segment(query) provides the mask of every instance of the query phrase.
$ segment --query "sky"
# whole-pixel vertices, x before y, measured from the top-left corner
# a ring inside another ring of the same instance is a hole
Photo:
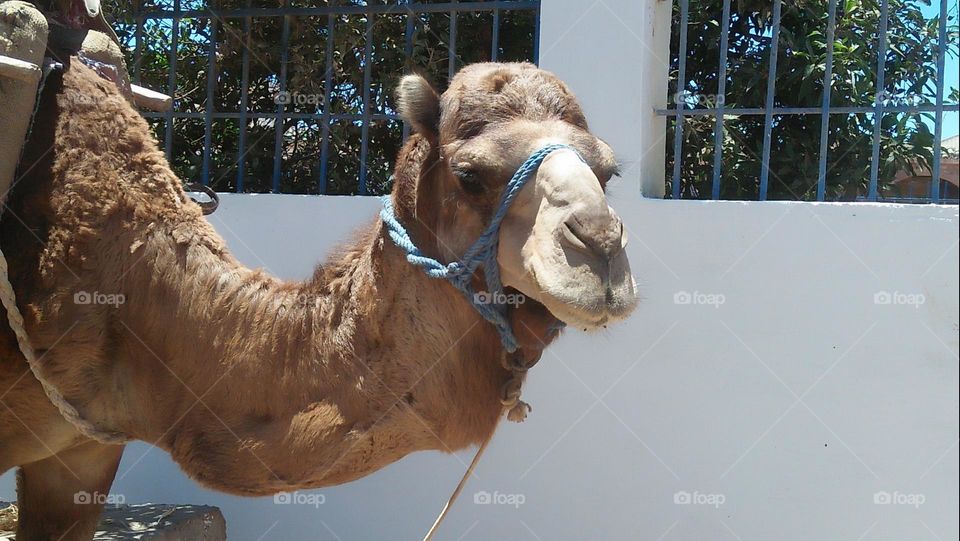
[[[950,88],[960,87],[960,62],[956,56],[951,57],[948,55],[946,59],[945,68],[946,81],[945,86],[945,97],[949,92]],[[960,134],[960,113],[954,112],[945,112],[942,127],[943,139]],[[933,1],[931,6],[924,6],[922,10],[925,16],[929,18],[937,17],[940,9],[939,2]],[[948,1],[948,10],[955,16],[952,20],[948,21],[949,25],[957,26],[958,3],[957,0]],[[957,51],[957,44],[953,43],[952,51]]]

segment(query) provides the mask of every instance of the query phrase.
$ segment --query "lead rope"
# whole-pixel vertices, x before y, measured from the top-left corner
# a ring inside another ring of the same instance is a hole
[[[15,293],[8,277],[7,260],[0,249],[0,299],[6,310],[8,322],[16,337],[19,348],[35,378],[40,382],[47,397],[57,408],[62,416],[83,435],[104,444],[119,444],[129,441],[127,437],[121,433],[101,430],[88,421],[82,418],[76,408],[63,397],[53,384],[48,381],[42,376],[35,352],[28,338],[21,313],[17,307]]]
[[[511,376],[503,386],[500,399],[502,407],[492,431],[481,443],[471,462],[423,540],[430,541],[454,504],[490,442],[503,416],[514,422],[522,422],[532,408],[520,399],[522,386],[529,366],[517,361],[521,358],[516,355],[513,361],[508,361],[507,355],[519,351],[519,346],[506,313],[501,308],[478,302],[471,281],[475,272],[482,265],[487,287],[494,296],[503,292],[497,259],[499,227],[506,215],[509,206],[549,154],[557,150],[566,149],[574,151],[579,158],[584,160],[574,148],[564,144],[549,144],[532,153],[516,171],[505,187],[497,210],[488,226],[460,260],[447,264],[426,256],[421,252],[397,218],[389,196],[384,198],[381,219],[394,243],[406,252],[408,261],[412,264],[422,267],[427,275],[437,278],[445,278],[464,294],[478,312],[496,328],[504,348],[501,357],[501,364],[511,372]]]
[[[504,411],[501,411],[494,429],[483,441],[474,456],[471,462],[451,495],[448,499],[435,521],[423,539],[423,541],[430,541],[438,529],[448,512],[466,484],[467,480],[471,476],[483,453],[492,439]],[[502,408],[505,412],[506,407]]]
[[[487,448],[495,433],[504,415],[512,422],[523,422],[528,414],[532,409],[529,404],[520,400],[521,389],[528,367],[513,363],[507,363],[507,353],[505,350],[501,357],[501,364],[511,370],[511,376],[502,387],[500,400],[502,407],[493,429],[490,433],[481,443],[468,467],[432,525],[424,537],[422,541],[430,541],[445,518],[465,486],[467,481],[472,475],[481,457]]]

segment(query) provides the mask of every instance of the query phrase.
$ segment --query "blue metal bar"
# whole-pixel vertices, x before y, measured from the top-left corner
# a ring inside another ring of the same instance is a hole
[[[716,108],[703,108],[682,110],[678,109],[656,109],[655,113],[661,116],[713,116],[720,110]],[[928,104],[909,106],[887,106],[883,109],[887,112],[913,113],[928,112],[935,112],[937,108],[936,104]],[[822,114],[822,107],[774,107],[773,112],[778,115]],[[840,106],[829,108],[829,114],[837,114],[870,113],[874,111],[873,107]],[[761,108],[727,108],[723,110],[726,115],[739,116],[761,115],[766,114],[766,110]],[[943,104],[944,111],[960,111],[960,104]]]
[[[931,104],[923,106],[889,106],[884,108],[885,112],[892,113],[930,113],[936,111],[936,106]],[[781,116],[805,114],[820,114],[822,110],[818,108],[796,108],[774,109],[774,113]],[[723,110],[726,116],[756,116],[766,114],[763,109],[756,110],[750,109],[731,108]],[[831,109],[831,114],[869,113],[873,111],[873,107],[835,107]],[[682,112],[684,117],[701,116],[714,116],[717,112],[716,108],[708,109],[689,109]],[[323,118],[323,113],[291,113],[284,114],[287,119],[319,119]],[[203,118],[204,112],[178,111],[173,113],[173,118]],[[378,113],[371,113],[370,117],[375,120],[401,120],[400,116],[396,114]],[[363,116],[359,114],[331,114],[332,120],[362,120]],[[232,112],[216,111],[213,115],[214,119],[229,118],[240,118],[240,113]],[[273,118],[277,113],[261,111],[247,113],[248,118]],[[149,111],[141,111],[141,115],[153,118],[165,118],[168,113],[156,113]],[[960,104],[944,104],[944,112],[960,112]],[[678,116],[677,112],[672,110],[662,116]]]
[[[275,134],[275,143],[272,182],[272,191],[279,194],[280,188],[280,183],[285,122],[284,117],[285,104],[281,100],[277,100],[277,108],[274,122]],[[279,79],[279,91],[281,94],[286,92],[286,86],[287,70],[289,59],[290,16],[285,16],[283,22],[281,40],[281,61]]]
[[[765,103],[765,112],[764,131],[759,192],[759,200],[766,200],[769,182],[769,165],[775,93],[775,84],[777,69],[778,46],[782,3],[781,0],[775,0],[773,11],[773,29],[771,41],[769,68],[767,76],[767,85]]]
[[[494,9],[493,14],[491,48],[490,60],[493,62],[497,61],[499,54],[499,44],[500,22],[500,9]]]
[[[404,52],[405,58],[409,59],[412,55],[414,24],[414,14],[412,11],[408,11],[406,19],[405,32],[405,39]],[[409,137],[410,131],[409,123],[403,121],[402,134],[402,138],[404,141]]]
[[[244,45],[242,53],[241,78],[241,90],[239,120],[239,131],[237,161],[236,191],[241,194],[244,188],[245,174],[245,162],[246,150],[249,95],[249,85],[251,33],[252,19],[246,16],[243,23]]]
[[[452,80],[457,70],[457,57],[456,53],[457,33],[457,11],[451,11],[449,15],[450,17],[450,24],[448,44],[448,81]],[[456,0],[452,3],[457,4]]]
[[[874,127],[872,144],[871,166],[867,200],[876,202],[878,191],[878,180],[880,155],[880,145],[882,122],[884,112],[885,90],[885,68],[887,45],[888,0],[881,0],[881,17],[880,21],[876,92],[874,103]]]
[[[189,19],[210,20],[211,34],[208,52],[207,107],[201,111],[172,111],[165,113],[143,112],[146,118],[166,118],[164,143],[168,159],[172,157],[177,119],[202,119],[204,123],[204,145],[201,174],[201,182],[211,183],[213,126],[216,119],[236,119],[240,121],[237,160],[237,191],[244,190],[245,164],[244,156],[249,152],[249,122],[253,119],[272,119],[275,126],[275,142],[271,189],[278,192],[284,157],[283,152],[286,134],[283,123],[295,119],[322,119],[324,124],[319,173],[321,194],[327,190],[331,130],[334,123],[341,120],[358,121],[361,127],[361,173],[359,193],[366,193],[370,144],[371,121],[400,120],[396,114],[376,114],[370,96],[372,92],[370,72],[373,62],[368,53],[364,62],[365,93],[362,114],[331,114],[330,102],[332,91],[333,27],[338,14],[358,14],[367,15],[396,13],[398,3],[374,4],[370,2],[358,2],[345,5],[320,5],[308,7],[287,7],[285,1],[275,8],[253,8],[251,0],[246,0],[245,7],[220,11],[212,9],[182,9],[206,4],[174,0],[172,9],[156,8],[149,12],[141,12],[138,4],[136,38],[140,40],[136,70],[140,68],[147,44],[145,38],[147,21],[161,21],[162,28],[171,28],[168,83],[169,93],[176,96],[180,25]],[[329,31],[328,80],[325,86],[324,110],[313,113],[291,113],[282,105],[272,112],[249,112],[250,59],[254,54],[247,46],[242,52],[241,87],[241,106],[238,112],[217,111],[215,106],[217,34],[230,28],[218,29],[213,19],[242,18],[248,40],[254,17],[283,17],[284,30],[278,90],[286,91],[289,62],[290,16],[327,15]],[[448,54],[450,58],[449,73],[454,75],[458,66],[456,52],[459,12],[490,12],[496,21],[490,55],[499,57],[499,42],[501,10],[533,11],[537,14],[534,33],[539,42],[539,0],[503,1],[485,1],[451,0],[439,3],[423,3],[412,0],[400,0],[408,12],[408,28],[412,27],[418,13],[449,13],[451,18],[451,32]],[[409,57],[412,51],[413,28],[410,29],[405,52]],[[534,57],[539,55],[538,43],[534,43]],[[373,45],[368,35],[368,47]],[[405,135],[409,128],[404,126]]]
[[[137,11],[135,14],[135,24],[136,24],[134,37],[135,41],[134,62],[132,75],[134,84],[140,85],[142,80],[141,77],[141,70],[143,43],[144,19],[139,14],[139,1],[137,4]]]
[[[215,94],[217,79],[216,53],[217,49],[217,18],[213,17],[208,20],[209,27],[208,61],[207,67],[206,98],[204,132],[204,145],[202,163],[201,182],[204,186],[209,184],[212,141],[213,113],[215,109]]]
[[[171,22],[171,45],[168,63],[170,71],[168,75],[168,95],[173,98],[173,105],[167,112],[165,126],[165,140],[164,145],[166,158],[168,162],[172,162],[173,133],[173,110],[177,107],[176,92],[177,89],[176,84],[177,54],[178,48],[180,16],[174,16]],[[180,12],[180,0],[174,0],[174,11],[179,14]]]
[[[936,93],[936,105],[934,139],[934,151],[931,177],[930,198],[933,203],[938,203],[940,199],[940,181],[942,150],[942,129],[944,105],[945,70],[945,52],[948,45],[946,37],[946,21],[948,16],[947,7],[947,0],[940,0],[940,12],[938,24],[937,86]]]
[[[388,14],[396,12],[396,4],[342,5],[329,5],[310,7],[246,8],[225,9],[217,12],[217,16],[222,18],[302,16],[317,16],[333,14],[350,14],[354,15],[377,14]],[[474,1],[465,1],[434,3],[426,3],[412,2],[407,5],[411,10],[418,13],[463,12],[491,11],[495,9],[516,10],[539,10],[540,0],[500,0],[482,2]],[[166,10],[156,10],[144,13],[144,19],[173,18],[175,10],[177,17],[188,18],[210,17],[208,10],[183,10],[175,9],[174,11]]]
[[[930,199],[925,197],[912,197],[908,196],[906,197],[896,196],[886,197],[880,196],[877,201],[886,202],[890,202],[906,204],[927,204],[931,203]],[[960,200],[954,198],[946,199],[947,198],[940,200],[940,204],[948,204],[955,205],[960,203]],[[862,198],[858,198],[857,201],[866,201]]]
[[[682,160],[683,120],[685,104],[683,97],[686,85],[685,73],[686,65],[686,50],[689,9],[689,0],[680,0],[681,16],[679,41],[677,93],[674,98],[677,109],[677,113],[675,124],[674,151],[674,159],[672,179],[672,199],[679,199],[681,195],[680,177]]]
[[[723,130],[726,80],[727,76],[727,59],[730,12],[730,0],[724,0],[722,12],[720,55],[718,79],[717,107],[718,111],[715,116],[714,137],[714,156],[712,190],[712,200],[720,199],[720,192],[723,140]]]
[[[539,66],[540,33],[540,26],[541,12],[540,3],[537,2],[534,15],[534,26],[533,63]]]
[[[826,41],[826,54],[821,111],[821,124],[818,169],[818,179],[816,197],[816,201],[824,201],[825,197],[829,130],[829,123],[832,83],[833,56],[836,24],[836,8],[837,0],[829,0],[829,8]]]
[[[366,116],[359,114],[344,113],[342,114],[330,114],[329,118],[334,121],[360,121],[368,117],[372,120],[402,120],[398,114],[372,113]],[[321,120],[325,117],[324,113],[289,112],[284,115],[284,119],[309,120]],[[174,119],[203,119],[206,113],[198,111],[184,111],[174,113]],[[244,118],[253,119],[273,119],[277,116],[275,112],[246,112]],[[239,119],[244,114],[240,112],[232,112],[216,111],[212,114],[214,119]],[[141,115],[147,118],[164,118],[167,113],[160,113],[149,111],[140,111]]]
[[[363,85],[362,94],[362,113],[360,166],[358,194],[367,195],[367,164],[369,145],[369,132],[370,118],[369,105],[371,80],[373,37],[373,15],[367,15],[366,19],[365,36]]]
[[[326,194],[328,187],[328,176],[329,146],[331,117],[330,110],[330,97],[332,89],[334,44],[334,29],[335,15],[331,12],[327,17],[326,45],[325,58],[326,67],[324,85],[324,95],[322,115],[322,136],[320,165],[319,194]]]

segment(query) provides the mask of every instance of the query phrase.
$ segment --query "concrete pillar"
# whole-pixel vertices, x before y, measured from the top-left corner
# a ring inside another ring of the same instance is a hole
[[[671,4],[670,0],[541,0],[540,66],[557,74],[572,88],[585,110],[592,131],[612,146],[623,166],[622,175],[627,183],[636,183],[639,192],[648,197],[661,198],[664,193],[665,119],[656,115],[654,109],[666,108]]]

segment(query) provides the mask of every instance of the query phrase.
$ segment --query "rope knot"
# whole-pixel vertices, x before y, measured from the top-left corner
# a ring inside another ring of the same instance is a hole
[[[469,282],[472,277],[473,271],[470,269],[460,261],[456,261],[445,265],[446,278],[458,288],[462,291]]]
[[[522,386],[527,372],[518,370],[511,370],[511,375],[501,388],[501,394],[500,401],[507,413],[507,418],[512,422],[523,422],[532,408],[529,404],[520,399],[522,392]],[[515,364],[509,362],[505,354],[501,361],[505,366]]]
[[[521,400],[518,400],[516,405],[509,409],[507,413],[507,419],[512,422],[519,423],[524,421],[527,417],[528,413],[532,411],[532,407],[527,403]]]

